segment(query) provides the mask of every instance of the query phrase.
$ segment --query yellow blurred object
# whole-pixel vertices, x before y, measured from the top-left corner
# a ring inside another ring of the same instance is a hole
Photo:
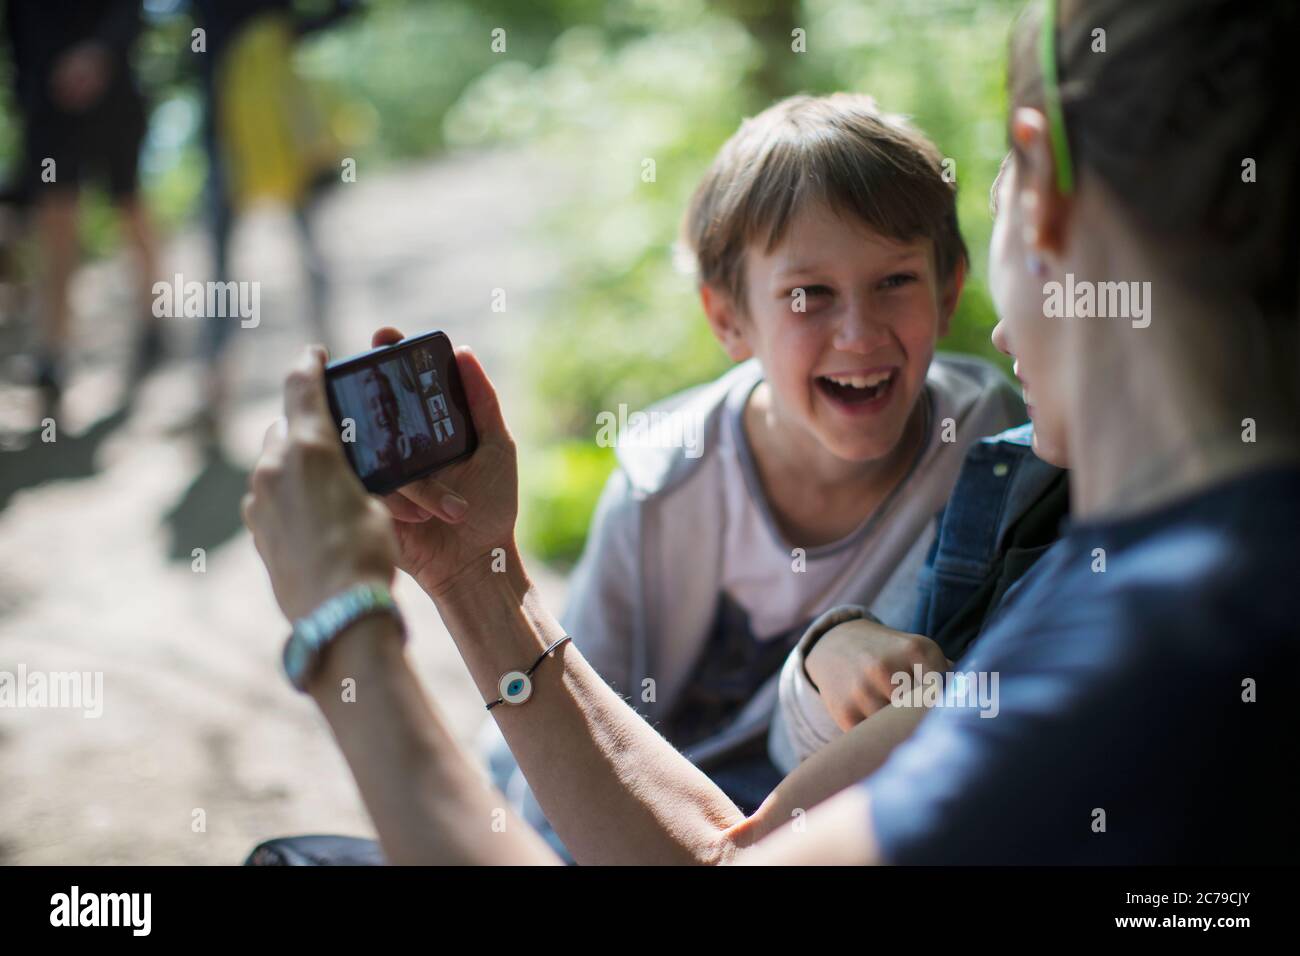
[[[270,14],[251,21],[232,44],[217,71],[219,140],[224,153],[232,203],[238,209],[258,200],[269,199],[299,205],[312,181],[337,164],[342,148],[331,132],[325,111],[312,90],[295,71],[292,60],[295,37],[289,16]]]

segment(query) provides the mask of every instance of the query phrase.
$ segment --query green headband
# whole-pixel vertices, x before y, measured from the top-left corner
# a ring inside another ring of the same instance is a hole
[[[1041,69],[1044,87],[1046,112],[1049,125],[1054,158],[1058,190],[1064,195],[1071,193],[1073,185],[1073,173],[1061,102],[1057,66],[1056,35],[1056,0],[1044,0],[1043,20],[1040,29],[1040,47]]]

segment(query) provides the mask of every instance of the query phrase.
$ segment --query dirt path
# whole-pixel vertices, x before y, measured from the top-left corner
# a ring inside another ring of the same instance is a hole
[[[0,708],[0,863],[237,863],[260,838],[295,832],[371,833],[353,783],[312,705],[288,689],[275,664],[285,628],[247,534],[239,527],[236,505],[266,425],[278,412],[281,372],[308,334],[301,274],[284,217],[250,217],[237,239],[235,277],[262,281],[262,325],[234,333],[240,392],[221,458],[204,458],[185,425],[197,409],[198,364],[177,358],[145,383],[132,409],[118,412],[131,311],[121,260],[84,268],[75,285],[79,354],[56,443],[13,450],[36,410],[31,390],[0,380],[0,502],[0,671],[102,671],[104,713],[96,720],[73,710]],[[340,187],[322,212],[322,233],[333,276],[336,351],[367,347],[371,328],[392,323],[408,332],[441,326],[457,342],[472,342],[502,389],[507,413],[526,399],[520,385],[527,335],[549,288],[550,263],[533,227],[549,205],[563,200],[530,157],[492,153],[392,171]],[[427,686],[461,738],[469,741],[482,721],[482,706],[434,609],[408,579],[400,580],[398,594],[409,614],[414,657]],[[167,248],[166,273],[202,279],[207,260],[202,235],[175,236]],[[174,355],[194,354],[195,320],[175,319],[168,327]],[[508,290],[508,313],[492,313],[489,302],[496,287]],[[564,582],[545,576],[541,583],[558,609]],[[0,350],[12,352],[17,334],[0,328]],[[194,570],[194,548],[204,548],[206,570]]]

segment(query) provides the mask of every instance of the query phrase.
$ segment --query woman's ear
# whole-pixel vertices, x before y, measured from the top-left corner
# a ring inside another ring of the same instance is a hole
[[[947,335],[950,330],[951,324],[964,284],[967,272],[967,265],[965,259],[958,259],[949,278],[944,284],[939,305],[939,314],[938,337],[941,338]]]
[[[1045,259],[1059,257],[1064,250],[1066,230],[1070,211],[1070,200],[1058,191],[1048,121],[1040,110],[1022,107],[1013,111],[1011,134],[1017,155],[1017,191],[1014,197],[1023,231],[1021,240],[1026,251]]]
[[[728,291],[708,283],[701,283],[699,287],[701,302],[711,330],[732,361],[739,362],[752,357],[753,351],[748,342],[740,314],[733,297]]]

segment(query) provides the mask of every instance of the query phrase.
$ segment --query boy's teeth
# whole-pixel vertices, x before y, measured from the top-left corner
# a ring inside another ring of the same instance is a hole
[[[823,377],[839,385],[856,388],[864,388],[873,387],[887,380],[892,376],[892,372],[880,372],[865,376],[846,376],[828,375]]]

